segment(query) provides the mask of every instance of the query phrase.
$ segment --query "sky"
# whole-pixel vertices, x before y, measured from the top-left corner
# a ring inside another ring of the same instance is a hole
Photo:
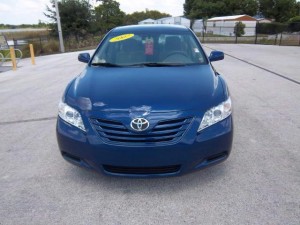
[[[50,0],[0,0],[0,24],[11,24],[15,25],[22,24],[37,24],[40,20],[43,22],[49,22],[48,18],[43,15],[44,14],[47,3],[50,7]],[[120,9],[128,14],[137,11],[145,11],[145,9],[152,10],[156,10],[170,14],[173,16],[179,16],[183,15],[183,5],[186,0],[121,0],[117,0],[120,4]],[[94,4],[97,0],[90,0],[90,3]]]

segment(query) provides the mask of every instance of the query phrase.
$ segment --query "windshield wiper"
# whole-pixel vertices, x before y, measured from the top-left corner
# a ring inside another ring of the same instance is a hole
[[[165,67],[180,66],[185,66],[185,64],[179,63],[164,63],[154,62],[151,62],[147,63],[143,63],[131,65],[128,66],[140,66],[155,67]]]
[[[123,67],[121,65],[110,63],[93,63],[90,65],[95,66],[111,67]]]
[[[143,63],[131,64],[125,65],[127,64],[122,65],[110,63],[93,63],[90,65],[95,66],[112,67],[139,67],[143,66],[150,67],[172,67],[185,66],[190,64],[176,63],[162,63],[150,62],[148,63]]]

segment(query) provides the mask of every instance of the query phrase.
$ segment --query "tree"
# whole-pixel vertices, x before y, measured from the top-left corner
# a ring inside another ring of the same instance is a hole
[[[236,22],[234,29],[234,33],[236,37],[240,37],[244,35],[245,33],[244,28],[245,30],[245,24],[244,24],[240,21],[238,22]]]
[[[209,1],[201,0],[192,0],[188,1],[186,0],[186,5],[185,3],[184,8],[185,16],[186,16],[191,19],[209,18],[215,16],[220,16],[224,15],[225,2],[221,1],[217,1],[207,0]]]
[[[194,4],[195,0],[185,0],[185,2],[183,6],[184,10],[184,15],[190,18],[191,19],[193,18],[192,13],[194,6]]]
[[[123,24],[124,16],[125,18],[125,13],[119,9],[120,4],[117,1],[113,0],[101,0],[102,4],[96,7],[95,6],[94,15],[94,22],[96,26],[94,27],[97,29],[103,34],[115,27]]]
[[[157,19],[172,16],[166,13],[162,13],[158,11],[154,10],[145,10],[147,11],[135,12],[131,14],[126,15],[124,21],[125,24],[128,25],[134,24],[138,24],[138,22],[149,18],[153,19]]]
[[[217,16],[226,16],[231,15],[246,14],[252,16],[258,13],[262,13],[266,18],[270,18],[274,19],[278,22],[287,22],[291,18],[297,15],[299,11],[300,3],[295,0],[237,0],[222,0],[224,1],[216,0],[185,0],[184,7],[184,15],[191,19],[209,18]]]
[[[256,14],[258,8],[258,4],[257,0],[245,0],[241,1],[235,0],[226,0],[222,1],[216,0],[185,0],[184,9],[184,15],[191,19],[209,18],[217,16],[222,16],[242,14],[252,15]]]
[[[291,18],[297,15],[297,4],[296,0],[259,0],[259,9],[262,14],[267,18],[271,18],[276,20],[278,22],[286,22]]]
[[[230,13],[226,15],[242,15],[244,14],[252,16],[256,15],[259,7],[258,1],[256,0],[244,0],[240,1],[236,0],[225,0],[226,7],[228,11],[225,13]]]
[[[91,19],[91,6],[87,0],[63,0],[58,3],[60,16],[63,35],[66,39],[67,37],[74,36],[78,42],[79,38],[86,35],[89,31]],[[50,0],[51,6],[52,7],[46,6],[46,12],[43,14],[54,22],[50,25],[52,31],[56,36],[58,32],[57,29],[57,24],[56,13],[54,4],[54,0]]]

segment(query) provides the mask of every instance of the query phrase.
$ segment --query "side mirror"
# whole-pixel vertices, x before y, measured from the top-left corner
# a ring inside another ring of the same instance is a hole
[[[212,51],[209,57],[209,59],[212,63],[212,61],[216,61],[223,60],[224,58],[224,53],[220,51]]]
[[[90,60],[90,54],[88,53],[80,53],[78,56],[78,61],[85,63],[88,63]]]

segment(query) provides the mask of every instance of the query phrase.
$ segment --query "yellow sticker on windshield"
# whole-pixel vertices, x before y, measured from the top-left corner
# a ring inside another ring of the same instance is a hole
[[[111,38],[109,42],[117,42],[125,40],[133,37],[135,35],[133,34],[122,34],[124,35],[120,35],[113,38]]]

